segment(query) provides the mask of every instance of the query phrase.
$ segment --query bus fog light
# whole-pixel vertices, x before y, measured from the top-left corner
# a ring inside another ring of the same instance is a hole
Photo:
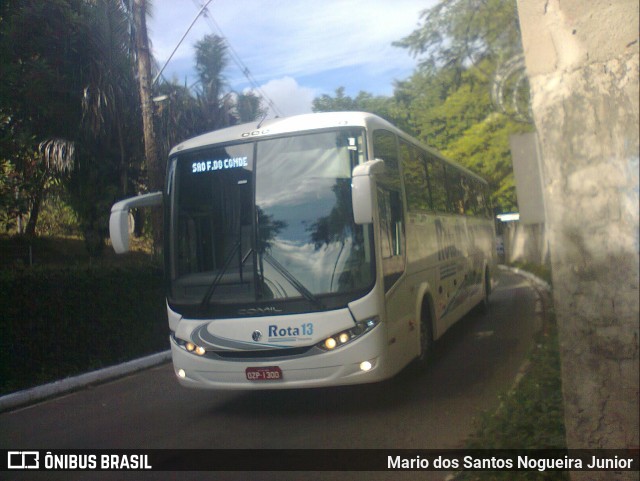
[[[177,372],[177,375],[181,378],[183,379],[186,378],[186,373],[183,369],[179,369]]]
[[[367,372],[368,371],[372,369],[372,363],[368,361],[365,361],[361,363],[360,366],[361,371]]]

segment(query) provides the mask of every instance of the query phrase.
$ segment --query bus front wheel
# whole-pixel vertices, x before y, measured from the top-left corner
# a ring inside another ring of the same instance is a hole
[[[420,324],[420,352],[416,363],[422,368],[426,366],[431,357],[433,349],[433,331],[431,310],[429,302],[426,298],[423,302]]]

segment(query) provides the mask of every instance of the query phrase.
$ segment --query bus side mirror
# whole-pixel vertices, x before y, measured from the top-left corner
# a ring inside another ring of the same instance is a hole
[[[117,254],[127,253],[129,249],[129,212],[131,208],[161,206],[163,199],[163,192],[155,192],[121,200],[112,206],[109,225],[110,238],[114,249]]]
[[[373,222],[373,192],[375,180],[374,175],[385,171],[384,161],[380,159],[374,159],[358,165],[353,169],[352,176],[352,203],[355,223],[359,225],[369,224]]]

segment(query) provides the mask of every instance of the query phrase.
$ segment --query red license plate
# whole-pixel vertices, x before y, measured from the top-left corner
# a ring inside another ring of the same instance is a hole
[[[283,374],[281,370],[278,366],[269,366],[267,367],[250,367],[246,368],[246,378],[251,381],[275,381],[283,379]]]

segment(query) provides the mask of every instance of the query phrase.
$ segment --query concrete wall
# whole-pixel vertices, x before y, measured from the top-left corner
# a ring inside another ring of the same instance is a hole
[[[548,244],[544,224],[525,224],[521,222],[509,222],[504,226],[502,235],[504,246],[504,259],[501,260],[507,264],[517,262],[530,263],[544,265],[548,263]]]
[[[545,198],[554,290],[554,299],[560,330],[568,447],[611,448],[639,447],[638,420],[639,257],[638,220],[639,119],[638,0],[517,0],[527,69],[531,87],[533,112],[542,150]],[[625,479],[618,474],[574,473],[573,479]],[[637,473],[630,473],[629,479],[638,479]]]

